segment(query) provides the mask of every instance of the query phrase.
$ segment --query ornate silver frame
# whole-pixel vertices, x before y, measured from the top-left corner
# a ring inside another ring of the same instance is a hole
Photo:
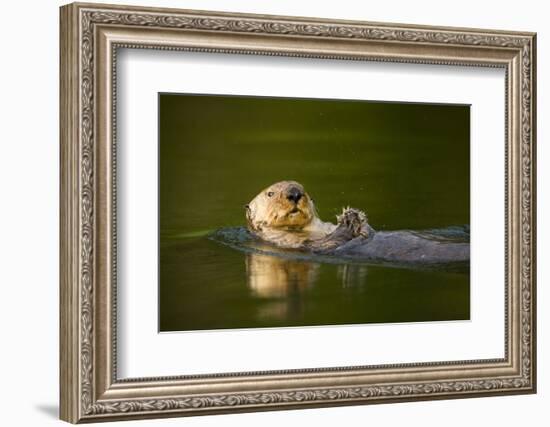
[[[535,289],[535,34],[531,33],[343,21],[90,4],[73,4],[61,7],[61,79],[60,88],[61,182],[60,349],[61,419],[74,423],[82,422],[296,408],[527,393],[536,392]],[[123,380],[116,379],[116,252],[115,157],[114,153],[116,60],[117,47],[144,48],[337,59],[502,67],[506,72],[506,213],[506,287],[505,355],[504,359],[263,372]]]

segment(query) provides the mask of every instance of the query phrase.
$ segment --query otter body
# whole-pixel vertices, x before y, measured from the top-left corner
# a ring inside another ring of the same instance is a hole
[[[409,231],[389,231],[387,232],[376,232],[368,240],[361,237],[352,239],[332,251],[334,255],[349,257],[355,257],[367,260],[406,263],[441,263],[470,261],[470,243],[439,241],[426,238]]]
[[[337,215],[337,224],[324,222],[319,219],[312,199],[305,191],[302,185],[294,181],[283,181],[272,185],[256,196],[246,207],[248,230],[261,239],[282,248],[296,249],[316,253],[367,260],[404,263],[445,263],[470,261],[470,243],[446,241],[411,231],[376,231],[368,224],[366,215],[362,211],[352,208],[345,208],[341,215]]]

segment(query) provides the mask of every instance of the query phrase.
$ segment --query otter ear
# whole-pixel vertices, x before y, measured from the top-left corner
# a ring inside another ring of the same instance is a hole
[[[248,227],[251,230],[257,230],[252,219],[252,212],[249,206],[250,205],[245,205],[245,216]]]

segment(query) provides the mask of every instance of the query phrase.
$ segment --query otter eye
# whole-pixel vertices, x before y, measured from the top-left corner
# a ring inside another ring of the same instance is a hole
[[[274,192],[271,192],[271,191],[267,193],[268,198],[269,197],[272,197],[274,194]]]
[[[244,207],[246,210],[250,209],[250,207],[247,203],[247,205],[244,205]]]

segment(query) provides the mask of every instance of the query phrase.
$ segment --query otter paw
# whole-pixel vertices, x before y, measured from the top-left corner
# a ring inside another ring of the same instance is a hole
[[[367,221],[367,217],[364,212],[354,208],[346,207],[348,208],[343,208],[342,214],[337,215],[337,219],[338,225],[341,225],[350,230],[354,238],[355,237],[360,236],[367,237],[368,233],[366,230]]]

